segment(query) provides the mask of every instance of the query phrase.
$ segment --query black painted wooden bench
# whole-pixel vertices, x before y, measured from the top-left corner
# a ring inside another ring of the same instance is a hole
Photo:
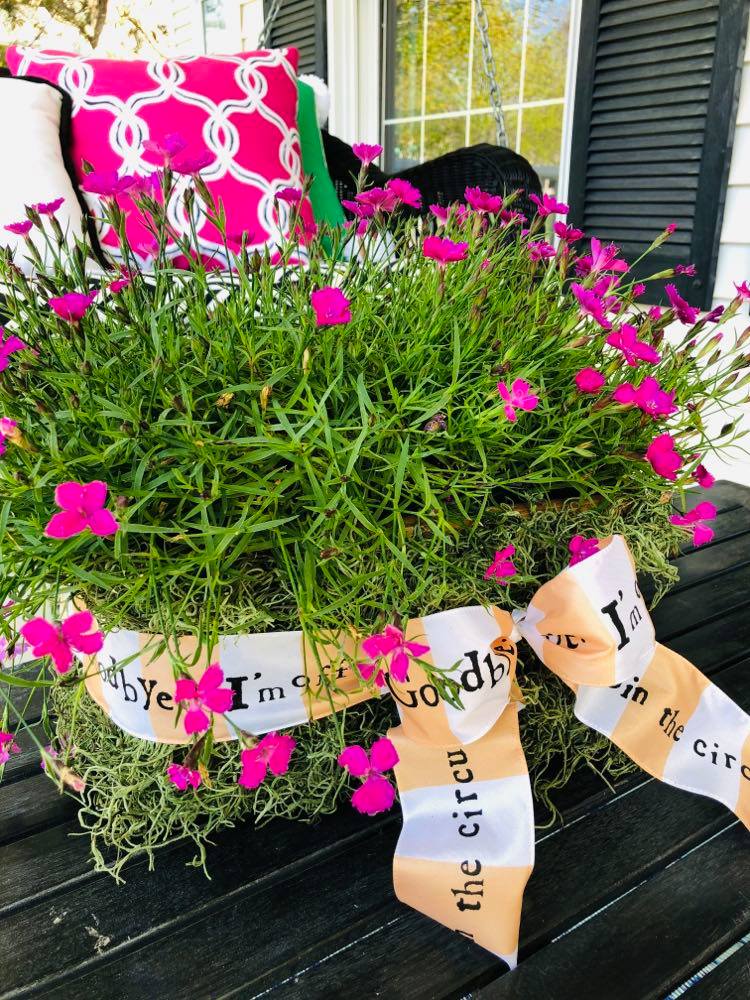
[[[372,821],[345,808],[314,827],[278,821],[256,832],[246,825],[220,835],[210,860],[212,880],[184,865],[191,852],[179,845],[161,856],[153,873],[144,862],[130,867],[124,887],[90,871],[87,839],[75,836],[74,803],[60,796],[40,772],[37,755],[28,748],[10,763],[0,790],[0,998],[39,996],[61,1000],[272,998],[483,998],[634,1000],[665,997],[697,974],[687,1000],[750,997],[750,915],[750,837],[731,813],[715,802],[667,787],[639,772],[610,793],[593,774],[581,774],[559,796],[565,822],[538,835],[536,868],[525,895],[519,969],[505,976],[489,954],[396,901],[391,887],[391,859],[400,824],[398,812]],[[721,481],[709,494],[719,509],[715,542],[698,550],[687,549],[677,561],[681,582],[653,613],[659,639],[692,660],[745,709],[750,709],[750,489]]]

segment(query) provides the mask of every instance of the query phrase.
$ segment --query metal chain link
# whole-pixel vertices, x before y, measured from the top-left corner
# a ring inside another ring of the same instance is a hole
[[[269,44],[272,27],[278,15],[283,0],[273,0],[268,12],[265,16],[263,26],[259,34],[258,41],[258,47],[263,48]]]
[[[501,93],[497,78],[497,70],[489,36],[489,26],[486,11],[483,4],[483,0],[475,0],[475,20],[480,35],[484,72],[488,82],[490,103],[496,124],[497,145],[502,146],[508,146]]]

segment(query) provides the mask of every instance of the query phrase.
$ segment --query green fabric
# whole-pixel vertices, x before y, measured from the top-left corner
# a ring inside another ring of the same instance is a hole
[[[341,225],[346,219],[328,171],[315,106],[315,95],[312,87],[298,79],[298,121],[303,169],[305,174],[313,178],[310,190],[310,199],[316,223],[326,222],[332,225]]]

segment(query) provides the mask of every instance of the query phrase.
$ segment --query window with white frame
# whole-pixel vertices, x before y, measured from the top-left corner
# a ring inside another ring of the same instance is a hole
[[[383,132],[386,170],[395,170],[439,155],[454,149],[482,142],[496,142],[495,120],[483,65],[482,40],[475,19],[476,0],[385,0],[383,61],[384,95]],[[509,146],[524,155],[538,171],[546,189],[556,189],[559,171],[564,118],[571,0],[484,0]]]

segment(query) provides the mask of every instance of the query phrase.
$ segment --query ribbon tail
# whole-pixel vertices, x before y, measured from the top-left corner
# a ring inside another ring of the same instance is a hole
[[[710,797],[726,805],[750,829],[750,716],[686,659],[658,643],[653,658],[644,671],[611,687],[580,685],[576,691],[575,714],[585,724],[607,736],[649,774],[673,786]]]
[[[470,743],[438,746],[410,739],[403,725],[389,732],[401,759],[395,770],[403,815],[403,826],[394,857],[394,886],[398,899],[494,953],[511,968],[516,966],[522,897],[534,864],[534,826],[532,797],[527,767],[520,741],[517,703],[509,703],[493,727],[480,739]]]

